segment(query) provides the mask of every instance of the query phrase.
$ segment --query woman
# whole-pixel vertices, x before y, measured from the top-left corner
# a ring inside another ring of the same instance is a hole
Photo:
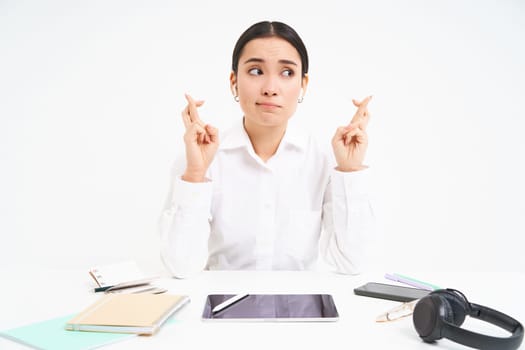
[[[247,29],[240,37],[233,51],[230,85],[234,98],[240,105],[244,115],[238,124],[219,138],[218,130],[200,119],[197,108],[204,103],[186,95],[187,105],[181,114],[186,130],[184,135],[186,163],[183,173],[174,173],[171,190],[161,217],[161,252],[164,263],[174,276],[182,278],[204,269],[302,270],[314,268],[319,250],[327,262],[343,273],[357,273],[361,252],[361,245],[372,215],[363,184],[366,171],[363,162],[367,146],[366,126],[369,118],[367,106],[371,96],[360,102],[354,101],[357,111],[349,124],[338,128],[332,140],[333,153],[337,164],[332,164],[331,157],[323,153],[312,138],[288,127],[288,122],[303,98],[308,84],[308,60],[307,51],[299,35],[288,25],[278,22],[259,22]]]

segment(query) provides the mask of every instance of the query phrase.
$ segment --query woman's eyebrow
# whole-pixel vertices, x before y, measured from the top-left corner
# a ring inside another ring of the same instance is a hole
[[[283,59],[282,59],[278,61],[279,63],[284,64],[298,66],[298,64],[291,60]]]
[[[254,62],[259,63],[263,63],[264,61],[263,59],[259,58],[250,58],[243,63],[245,64]]]
[[[253,57],[255,58],[250,58],[243,63],[246,64],[255,62],[259,63],[263,63],[266,61],[264,60],[265,59]],[[285,64],[297,66],[299,65],[295,62],[291,60],[285,59],[280,59],[278,62],[282,64]]]

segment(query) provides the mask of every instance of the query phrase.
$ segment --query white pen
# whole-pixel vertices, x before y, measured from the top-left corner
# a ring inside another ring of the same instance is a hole
[[[234,296],[215,306],[212,310],[213,313],[215,313],[224,309],[243,299],[249,295],[250,294],[238,294]]]

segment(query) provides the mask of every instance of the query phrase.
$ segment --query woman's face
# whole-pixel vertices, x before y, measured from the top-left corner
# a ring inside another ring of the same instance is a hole
[[[307,77],[302,77],[301,57],[295,48],[285,40],[277,37],[268,38],[260,38],[249,41],[245,46],[239,59],[238,70],[236,77],[233,71],[230,79],[233,91],[239,98],[239,102],[245,115],[245,122],[268,127],[285,125],[296,109],[299,97],[303,94],[307,84]]]

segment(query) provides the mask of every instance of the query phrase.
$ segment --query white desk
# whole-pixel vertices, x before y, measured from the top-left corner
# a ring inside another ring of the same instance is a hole
[[[328,347],[339,349],[414,349],[431,350],[436,348],[423,343],[416,334],[410,317],[389,323],[374,323],[376,316],[397,305],[396,302],[353,295],[354,288],[368,281],[389,283],[380,272],[354,276],[347,276],[323,272],[268,272],[238,271],[232,272],[204,272],[188,280],[164,279],[158,282],[174,293],[189,294],[192,302],[178,313],[176,323],[163,326],[159,333],[151,337],[136,337],[104,347],[104,349],[270,349],[324,349]],[[30,274],[18,274],[4,269],[0,302],[0,330],[78,312],[100,296],[91,292],[92,285],[87,272],[75,270],[44,271]],[[332,294],[340,315],[340,321],[324,323],[272,323],[204,322],[200,319],[206,295],[212,293],[234,293],[246,290],[251,293],[298,293],[315,292]],[[436,273],[423,276],[429,282],[463,291],[472,302],[488,306],[507,313],[524,323],[525,319],[525,304],[523,300],[523,287],[525,280],[525,273],[499,273],[495,274],[471,273]],[[465,325],[469,329],[503,337],[509,334],[489,324],[469,319]],[[0,338],[0,349],[27,349],[25,346]],[[438,349],[467,349],[447,340],[440,340]]]

